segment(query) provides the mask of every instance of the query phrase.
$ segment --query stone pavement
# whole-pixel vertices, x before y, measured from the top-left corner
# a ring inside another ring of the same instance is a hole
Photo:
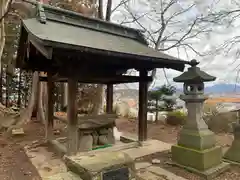
[[[39,173],[43,180],[81,180],[77,175],[71,172],[67,172],[67,169],[63,161],[56,157],[44,147],[39,147],[31,151],[26,151],[26,152],[33,164],[38,169]],[[136,162],[135,165],[137,173],[136,174],[136,180],[170,180],[168,179],[175,180],[185,180],[185,179],[174,174],[166,170],[152,164],[148,162]],[[140,158],[144,156],[168,150],[171,148],[171,144],[166,143],[156,140],[148,140],[138,147],[134,147],[122,150],[123,152],[128,154],[131,158],[135,159]]]

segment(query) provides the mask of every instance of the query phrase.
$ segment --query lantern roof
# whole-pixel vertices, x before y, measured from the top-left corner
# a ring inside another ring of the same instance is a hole
[[[212,76],[207,73],[203,71],[198,67],[196,66],[200,63],[195,60],[191,60],[189,64],[191,65],[191,67],[187,69],[189,70],[174,78],[173,77],[174,82],[184,82],[182,83],[188,82],[195,83],[204,82],[208,82],[213,81],[217,78],[213,76]]]

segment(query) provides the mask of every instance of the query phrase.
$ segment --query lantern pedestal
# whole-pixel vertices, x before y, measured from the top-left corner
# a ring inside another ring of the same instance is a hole
[[[215,145],[215,140],[214,133],[207,129],[203,130],[190,130],[183,128],[180,134],[179,140],[177,145],[173,145],[171,149],[172,155],[172,160],[174,163],[176,165],[184,168],[206,178],[212,178],[229,168],[229,164],[222,162],[222,148]]]
[[[212,147],[214,148],[199,151],[199,150],[187,148],[187,147],[177,145],[173,145],[175,146],[172,146],[172,160],[179,164],[186,166],[190,166],[190,167],[199,171],[205,171],[220,164],[221,164],[222,156],[222,151],[221,147]]]
[[[189,171],[205,178],[206,179],[211,179],[217,176],[221,173],[229,169],[230,167],[229,163],[222,162],[222,151],[221,147],[213,147],[213,148],[200,151],[195,149],[191,149],[183,146],[177,145],[173,145],[171,149],[172,153],[172,156],[173,164],[181,168],[183,168]]]
[[[224,160],[228,162],[230,162],[237,165],[240,165],[240,152],[239,154],[240,146],[240,124],[233,124],[234,136],[234,141],[233,141],[231,146],[225,154],[224,156]]]

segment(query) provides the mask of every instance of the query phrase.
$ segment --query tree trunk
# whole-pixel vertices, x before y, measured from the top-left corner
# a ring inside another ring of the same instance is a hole
[[[9,74],[6,73],[6,91],[5,104],[6,107],[9,107]]]
[[[46,118],[47,116],[46,107],[45,107],[47,103],[47,83],[45,82],[39,82],[39,90],[38,94],[37,109],[37,119],[44,124],[46,124]],[[45,76],[43,75],[46,73],[42,72],[40,74],[41,76]]]
[[[1,65],[0,76],[0,103],[3,104],[3,87],[2,89],[3,85],[3,69]]]
[[[22,70],[20,70],[19,75],[18,89],[18,102],[17,102],[19,110],[21,107],[21,90],[22,86],[21,88],[22,76]]]
[[[63,107],[67,107],[68,97],[68,84],[66,83],[64,83],[64,94],[63,103]]]
[[[103,111],[104,107],[104,89],[103,85],[98,85],[96,91],[96,93],[93,100],[94,104],[93,107],[93,111],[92,113],[96,115],[103,113],[104,109]]]
[[[61,91],[60,95],[61,95],[60,103],[61,107],[60,106],[61,112],[64,108],[64,84],[62,83],[60,83]]]
[[[5,44],[5,32],[4,21],[4,17],[0,22],[0,70],[2,70],[1,65],[2,67],[2,56]],[[1,0],[0,3],[0,17],[3,17],[7,9],[9,1],[7,0]]]
[[[33,111],[36,106],[37,100],[38,91],[39,87],[39,74],[38,72],[34,72],[33,75],[32,81],[32,85],[31,94],[28,101],[28,105],[27,108],[22,111],[18,120],[17,121],[16,125],[21,125],[26,123],[30,121],[32,116]]]
[[[37,117],[38,121],[43,122],[41,123],[45,124],[46,116],[46,115],[44,111],[43,104],[43,100],[45,92],[44,92],[46,84],[45,82],[40,82],[39,85],[39,90],[38,95],[39,101],[38,99],[38,104],[37,108],[38,106],[38,110]]]
[[[159,121],[158,120],[158,109],[159,111],[158,106],[158,99],[156,99],[155,110],[156,111],[155,122]]]
[[[98,84],[100,85],[97,85],[97,91],[96,96],[93,102],[95,103],[93,109],[93,114],[100,114],[104,112],[104,99],[105,95],[103,94],[105,94],[104,87],[102,84]],[[106,15],[106,19],[105,19],[106,21],[110,21],[111,17],[111,10],[112,4],[112,0],[108,0],[107,3]],[[102,19],[103,17],[101,12],[99,12],[99,16],[98,18]],[[99,7],[99,10],[102,10],[103,8],[104,7]],[[103,6],[103,3],[98,4],[102,6]]]

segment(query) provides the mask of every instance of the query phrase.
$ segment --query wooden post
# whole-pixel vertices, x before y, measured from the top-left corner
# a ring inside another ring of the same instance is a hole
[[[113,113],[113,84],[109,84],[107,85],[106,100],[106,113]]]
[[[70,155],[74,155],[77,153],[78,149],[78,139],[77,116],[77,81],[69,78],[68,81],[68,103],[67,110],[68,128],[68,137],[67,154]]]
[[[45,133],[47,141],[48,140],[52,140],[53,136],[53,125],[54,113],[53,115],[54,111],[54,93],[53,95],[54,83],[52,78],[52,74],[51,73],[47,73],[47,89],[48,97],[47,114],[47,121],[45,129],[46,131]]]
[[[139,141],[143,141],[147,140],[147,101],[148,83],[146,82],[141,82],[140,80],[139,85],[139,104],[138,121],[138,139]],[[146,77],[147,75],[147,70],[143,70],[145,69],[141,70],[140,71],[140,79]]]

